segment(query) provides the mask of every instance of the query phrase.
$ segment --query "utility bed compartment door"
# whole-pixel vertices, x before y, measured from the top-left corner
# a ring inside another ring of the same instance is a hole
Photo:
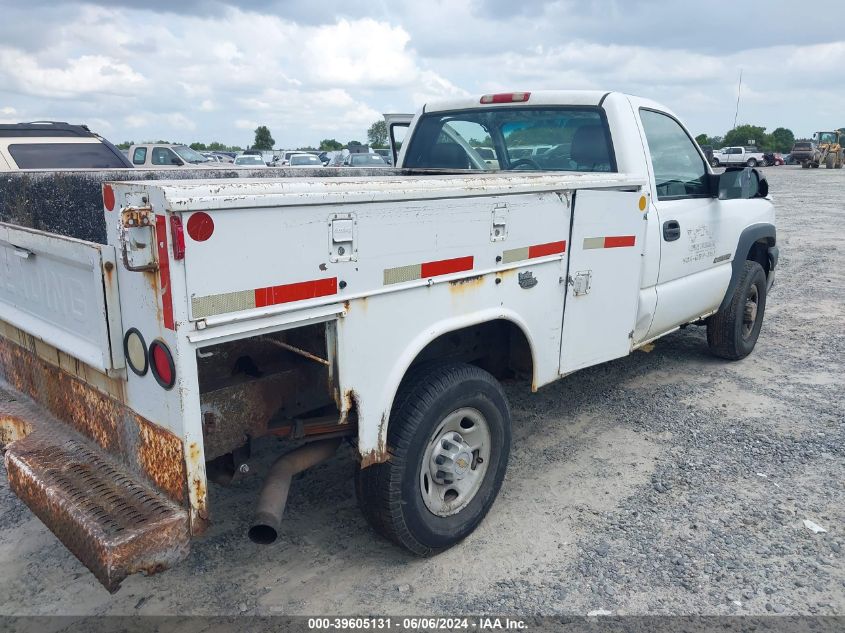
[[[631,349],[633,332],[636,320],[646,226],[645,213],[639,209],[640,192],[580,190],[575,195],[561,350],[561,374],[627,355]]]
[[[125,366],[121,342],[121,325],[115,261],[115,251],[113,247],[6,224],[0,222],[0,319],[100,371],[108,372]]]

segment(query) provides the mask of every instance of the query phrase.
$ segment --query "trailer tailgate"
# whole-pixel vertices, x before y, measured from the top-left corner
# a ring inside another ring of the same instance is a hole
[[[115,251],[113,247],[7,224],[0,222],[0,319],[94,368],[107,373],[123,368],[125,364],[120,338],[121,322],[115,262]]]

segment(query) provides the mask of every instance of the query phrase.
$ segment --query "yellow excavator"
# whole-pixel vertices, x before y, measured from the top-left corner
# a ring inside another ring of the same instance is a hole
[[[845,143],[845,132],[839,131],[826,131],[816,132],[813,136],[820,154],[819,164],[824,163],[827,168],[842,168],[845,161],[845,149],[842,148]]]

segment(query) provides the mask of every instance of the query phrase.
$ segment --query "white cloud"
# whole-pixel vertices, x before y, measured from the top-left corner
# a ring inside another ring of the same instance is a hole
[[[64,67],[43,65],[35,56],[3,46],[0,50],[0,76],[16,86],[25,93],[38,96],[66,98],[78,97],[87,93],[116,94],[130,94],[144,84],[144,77],[133,70],[129,64],[101,55],[84,55],[68,59]]]
[[[2,118],[46,118],[90,122],[118,140],[141,137],[243,143],[256,125],[267,125],[281,146],[313,144],[322,138],[363,139],[367,128],[385,111],[410,111],[430,100],[499,91],[553,88],[593,88],[634,92],[668,104],[696,130],[721,135],[732,121],[739,67],[745,70],[740,119],[773,127],[784,125],[800,133],[843,124],[841,68],[845,67],[845,43],[840,31],[819,23],[815,40],[784,24],[802,19],[801,9],[772,4],[772,18],[757,14],[754,29],[767,37],[728,37],[719,29],[698,28],[697,34],[713,32],[713,36],[687,36],[692,19],[708,25],[723,18],[683,9],[666,10],[666,3],[613,3],[610,9],[573,1],[513,3],[502,0],[454,0],[450,2],[349,4],[328,0],[317,9],[299,0],[246,11],[223,0],[212,7],[188,4],[173,12],[87,4],[73,5],[72,11],[38,2],[0,23],[0,102],[15,112],[0,111]],[[751,11],[743,6],[732,10],[743,16]],[[734,35],[733,23],[722,25]],[[737,41],[749,47],[738,51]]]

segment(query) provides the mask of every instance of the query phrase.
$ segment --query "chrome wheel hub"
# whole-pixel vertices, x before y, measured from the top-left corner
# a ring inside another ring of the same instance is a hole
[[[471,408],[462,408],[451,413],[444,418],[430,438],[420,469],[420,491],[426,506],[433,514],[443,517],[456,514],[472,501],[483,483],[490,455],[491,439],[489,427],[485,418],[478,410]]]

